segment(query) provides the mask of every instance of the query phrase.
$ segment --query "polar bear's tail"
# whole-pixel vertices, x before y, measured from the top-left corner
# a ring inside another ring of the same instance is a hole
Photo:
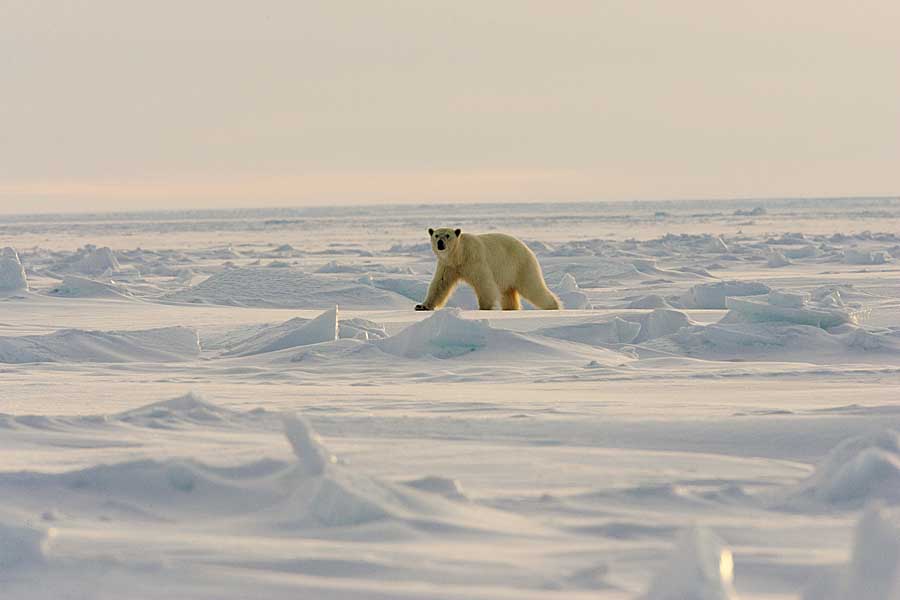
[[[520,289],[519,293],[537,308],[547,310],[560,310],[561,304],[557,296],[551,292],[542,279],[537,281],[528,285],[528,289]]]

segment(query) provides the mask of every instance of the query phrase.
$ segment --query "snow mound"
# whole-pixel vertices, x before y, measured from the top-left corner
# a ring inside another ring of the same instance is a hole
[[[0,514],[0,575],[11,569],[18,569],[31,564],[40,564],[44,562],[52,539],[56,533],[54,529],[38,528],[26,523],[27,519],[15,517],[4,512]]]
[[[787,506],[797,506],[811,504],[842,508],[857,508],[875,499],[890,504],[900,504],[900,434],[892,430],[883,430],[877,433],[850,438],[839,444],[817,467],[814,473],[795,489],[788,492]]]
[[[813,326],[827,329],[845,323],[857,323],[864,311],[846,306],[833,306],[823,302],[811,301],[806,294],[788,294],[776,291],[768,294],[746,298],[730,297],[726,299],[726,306],[731,310],[725,319],[730,322],[785,322]]]
[[[24,291],[28,289],[28,284],[25,271],[17,253],[12,247],[4,247],[0,253],[0,293]]]
[[[555,338],[586,344],[601,346],[611,344],[631,343],[637,338],[641,330],[641,324],[616,317],[609,321],[581,323],[577,324],[543,328],[532,332],[538,335]]]
[[[259,307],[310,309],[328,309],[337,304],[351,309],[380,308],[378,309],[410,308],[410,299],[389,291],[343,278],[339,275],[306,273],[293,268],[268,269],[264,267],[231,268],[216,274],[195,286],[169,294],[162,299],[168,302],[187,302]]]
[[[675,548],[670,555],[666,564],[653,580],[647,593],[643,596],[643,600],[738,600],[733,585],[733,559],[730,551],[715,534],[707,529],[695,527],[683,532],[679,537]]]
[[[113,281],[105,282],[93,280],[88,278],[74,275],[66,275],[61,283],[48,293],[55,296],[84,298],[89,297],[130,297],[131,293]]]
[[[900,528],[886,515],[881,507],[872,505],[865,511],[856,528],[853,551],[850,561],[837,575],[817,582],[803,594],[803,600],[900,600]]]
[[[706,247],[706,251],[713,253],[726,253],[730,252],[729,247],[721,237],[713,237],[709,242]]]
[[[522,334],[502,329],[494,329],[487,320],[472,320],[462,318],[459,308],[441,309],[425,319],[410,325],[396,335],[372,342],[375,346],[385,353],[406,358],[428,358],[449,359],[480,352],[491,352],[491,359],[516,362],[526,359],[538,358],[542,360],[603,360],[614,359],[617,365],[625,359],[621,354],[560,340],[552,340],[543,336]]]
[[[227,355],[244,356],[266,353],[291,348],[338,340],[338,307],[336,306],[311,320],[298,322],[291,320],[279,326],[262,332],[226,353]]]
[[[91,331],[74,329],[57,331],[53,334],[11,337],[0,337],[0,363],[65,362],[171,362],[182,361],[197,357],[201,351],[196,330],[186,327],[176,326],[156,329],[129,331]]]
[[[770,287],[760,282],[750,281],[725,281],[693,285],[682,297],[681,301],[685,308],[704,309],[727,309],[726,298],[738,296],[752,296],[766,294],[770,291]]]
[[[220,407],[205,401],[195,393],[188,394],[168,400],[154,403],[106,417],[105,420],[125,423],[135,426],[157,429],[171,429],[183,426],[193,426],[200,425],[205,426],[227,424],[245,420],[250,414],[255,415],[265,414],[258,411],[249,414],[237,412]]]
[[[569,273],[565,273],[562,278],[559,284],[555,287],[554,291],[561,301],[564,308],[581,310],[593,308],[587,295],[581,291],[574,277]]]
[[[439,358],[450,358],[485,348],[493,331],[487,320],[471,320],[462,318],[460,309],[448,308],[437,311],[426,319],[411,325],[395,335],[376,342],[379,348],[384,352],[409,358],[432,356]]]

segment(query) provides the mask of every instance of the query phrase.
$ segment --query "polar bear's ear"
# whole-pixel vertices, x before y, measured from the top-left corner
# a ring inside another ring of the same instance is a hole
[[[461,229],[457,228],[456,230],[455,228],[455,233],[458,238],[461,234]]]
[[[434,230],[433,228],[429,228],[428,230],[429,236],[433,235],[434,234]]]

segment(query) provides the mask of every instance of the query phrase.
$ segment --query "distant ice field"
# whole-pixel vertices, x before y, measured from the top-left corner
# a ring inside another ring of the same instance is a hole
[[[87,215],[25,215],[0,220],[0,598],[169,598],[490,598],[899,600],[900,581],[900,199],[794,200],[708,202],[422,206]],[[442,311],[417,313],[435,266],[425,229],[440,226],[515,234],[531,247],[565,311],[477,311],[473,292],[462,284]]]

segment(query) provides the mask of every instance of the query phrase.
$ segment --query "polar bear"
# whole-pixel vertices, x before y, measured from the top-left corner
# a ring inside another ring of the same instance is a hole
[[[415,310],[432,310],[442,307],[460,279],[474,288],[481,310],[491,310],[499,303],[502,310],[517,310],[521,308],[519,294],[540,309],[560,309],[559,299],[546,287],[540,266],[534,254],[523,242],[509,235],[497,233],[476,235],[462,233],[460,229],[441,228],[428,230],[433,251],[437,258],[437,267],[423,304],[416,305]]]

